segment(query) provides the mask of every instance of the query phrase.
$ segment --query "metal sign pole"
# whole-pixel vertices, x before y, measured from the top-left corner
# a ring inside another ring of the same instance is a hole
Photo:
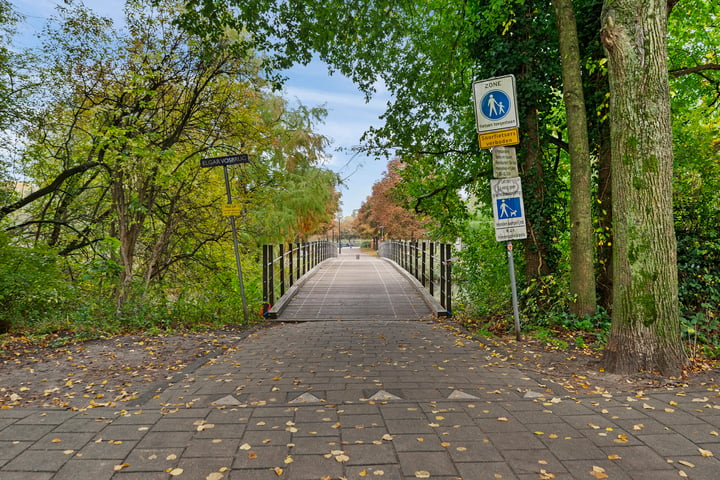
[[[512,296],[512,302],[516,335],[516,341],[522,341],[520,322],[518,300],[514,263],[513,250],[513,246],[512,241],[507,241],[507,247],[511,288]]]
[[[233,239],[234,252],[236,261],[238,279],[239,283],[239,287],[242,299],[243,313],[245,323],[249,322],[246,297],[245,295],[241,264],[237,237],[237,233],[235,221],[235,216],[230,216],[230,220]],[[227,200],[228,204],[232,204],[232,199],[227,165],[223,165],[224,177],[227,195]]]

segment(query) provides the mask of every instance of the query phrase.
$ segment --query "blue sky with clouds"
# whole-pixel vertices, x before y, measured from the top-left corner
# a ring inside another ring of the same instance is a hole
[[[323,106],[329,111],[325,123],[317,126],[316,130],[330,139],[332,143],[328,150],[329,156],[327,166],[340,174],[345,181],[345,186],[341,187],[343,215],[351,215],[371,193],[373,183],[379,180],[386,168],[386,161],[355,154],[350,150],[359,144],[361,135],[371,126],[380,124],[379,116],[383,113],[390,95],[380,84],[373,99],[366,103],[364,96],[349,79],[336,72],[331,77],[323,62],[315,61],[307,66],[298,66],[286,72],[289,78],[285,88],[285,96],[292,103],[300,102],[307,107]],[[11,0],[17,11],[26,18],[18,28],[18,46],[27,46],[31,44],[35,35],[40,32],[48,17],[52,15],[57,4],[63,4],[63,0]],[[87,0],[83,3],[98,13],[113,18],[122,19],[124,2],[120,0]]]

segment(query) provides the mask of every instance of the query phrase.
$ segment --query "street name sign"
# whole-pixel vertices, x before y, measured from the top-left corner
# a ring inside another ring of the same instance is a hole
[[[200,167],[208,167],[225,166],[244,163],[249,163],[249,158],[247,154],[238,154],[236,155],[222,156],[220,157],[204,158],[200,160]]]
[[[527,233],[522,193],[521,180],[518,176],[510,178],[496,179],[491,180],[491,185],[492,203],[495,225],[496,241],[507,241],[523,239],[527,238]]]

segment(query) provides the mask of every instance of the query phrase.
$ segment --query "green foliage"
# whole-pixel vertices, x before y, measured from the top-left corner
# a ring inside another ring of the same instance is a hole
[[[507,263],[505,250],[502,244],[495,241],[494,234],[494,226],[491,219],[484,218],[470,222],[462,236],[463,247],[458,253],[459,258],[453,267],[453,275],[458,287],[457,299],[455,300],[456,308],[464,316],[480,319],[486,319],[507,318],[509,312],[512,317],[511,296],[509,285]]]
[[[59,265],[61,261],[56,252],[44,246],[28,247],[13,246],[9,242],[7,235],[0,233],[0,333],[24,327],[31,327],[43,322],[63,320],[70,311],[74,299],[73,290],[64,279]]]
[[[689,348],[691,358],[697,358],[700,354],[713,358],[720,358],[720,317],[719,319],[716,312],[708,311],[707,313],[699,312],[682,317],[682,325],[681,323],[683,337]]]

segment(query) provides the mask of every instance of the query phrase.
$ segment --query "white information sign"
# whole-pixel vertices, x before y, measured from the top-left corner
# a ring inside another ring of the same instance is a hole
[[[493,147],[491,150],[493,162],[493,176],[496,178],[500,178],[519,177],[516,152],[515,147],[501,147]]]
[[[525,239],[527,235],[522,193],[521,180],[518,176],[510,178],[498,179],[491,180],[492,203],[495,225],[496,241],[508,241],[512,240]]]
[[[473,91],[477,128],[477,133],[493,132],[491,131],[519,128],[518,115],[516,103],[515,75],[507,75],[473,83]]]

